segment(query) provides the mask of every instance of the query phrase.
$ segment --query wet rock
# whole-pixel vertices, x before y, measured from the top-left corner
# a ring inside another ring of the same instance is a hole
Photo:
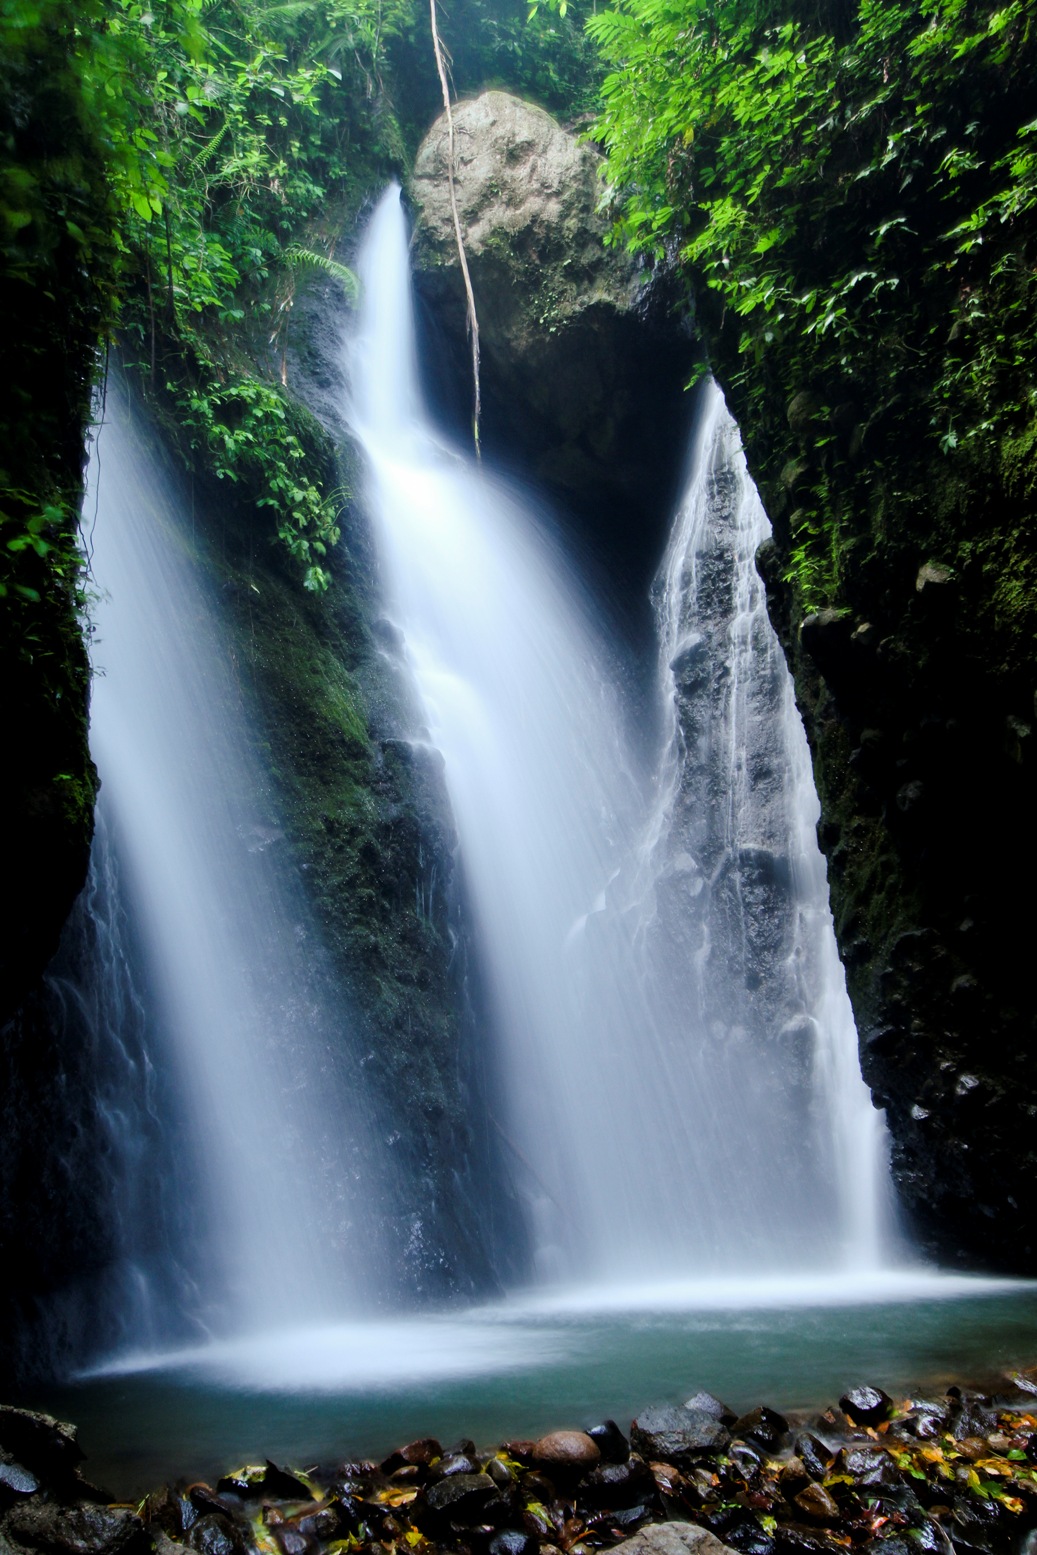
[[[865,1385],[848,1390],[839,1400],[840,1405],[849,1420],[859,1425],[874,1426],[889,1418],[893,1408],[893,1402],[885,1392],[880,1389]]]
[[[766,1406],[760,1406],[738,1419],[731,1428],[732,1434],[758,1446],[768,1453],[776,1452],[781,1446],[789,1431],[788,1423],[783,1416]]]
[[[650,1462],[647,1467],[658,1492],[664,1496],[672,1498],[680,1495],[687,1482],[675,1465],[661,1462]]]
[[[274,1538],[283,1555],[311,1555],[316,1543],[295,1526],[287,1524],[273,1528]]]
[[[427,1467],[435,1459],[443,1457],[443,1450],[439,1442],[431,1437],[417,1440],[397,1449],[385,1459],[381,1466],[382,1472],[390,1476],[402,1467]]]
[[[471,1475],[480,1473],[480,1465],[474,1454],[470,1455],[466,1453],[448,1453],[443,1455],[433,1468],[432,1475],[437,1480],[458,1475]]]
[[[801,1460],[810,1477],[820,1479],[824,1477],[835,1458],[835,1453],[814,1435],[808,1432],[797,1434],[794,1444],[794,1451]]]
[[[46,1414],[0,1405],[0,1447],[14,1459],[44,1480],[63,1480],[71,1477],[84,1456],[77,1439],[77,1427]]]
[[[774,1546],[772,1537],[763,1529],[756,1516],[750,1511],[736,1504],[708,1514],[707,1521],[712,1532],[727,1544],[740,1551],[742,1555],[769,1555]]]
[[[435,1514],[448,1513],[451,1519],[462,1521],[476,1520],[482,1507],[496,1492],[497,1487],[490,1476],[481,1472],[452,1474],[431,1484],[426,1493],[426,1503],[430,1511]]]
[[[645,1500],[651,1494],[655,1481],[645,1461],[637,1454],[632,1454],[626,1462],[601,1464],[586,1474],[580,1485],[581,1499],[585,1499],[590,1506],[627,1508]]]
[[[730,1440],[730,1433],[722,1423],[703,1412],[680,1406],[654,1406],[643,1411],[633,1423],[631,1431],[631,1445],[647,1459],[660,1459],[677,1462],[705,1452],[718,1451],[727,1446]]]
[[[804,390],[797,393],[788,403],[786,412],[789,429],[795,436],[804,436],[810,432],[821,410],[821,402],[813,392]]]
[[[700,1390],[691,1397],[684,1401],[684,1407],[708,1415],[712,1418],[720,1421],[727,1426],[732,1426],[737,1418],[736,1412],[732,1410],[720,1400],[706,1390]]]
[[[587,1433],[597,1446],[603,1463],[621,1463],[626,1461],[630,1452],[629,1442],[614,1420],[607,1420],[590,1428]]]
[[[513,1471],[501,1457],[493,1456],[485,1465],[485,1472],[493,1479],[495,1484],[501,1488],[516,1484],[516,1477]]]
[[[223,1513],[212,1512],[198,1518],[189,1531],[186,1543],[200,1555],[246,1555],[253,1548],[251,1539],[243,1527]],[[285,1555],[302,1555],[302,1551],[288,1551]]]
[[[233,1515],[233,1505],[222,1499],[209,1485],[202,1482],[198,1482],[188,1487],[186,1494],[195,1510],[201,1515],[211,1512]]]
[[[63,1506],[37,1501],[14,1506],[6,1516],[3,1533],[28,1550],[53,1552],[53,1555],[124,1555],[145,1549],[147,1541],[142,1520],[129,1509],[104,1507],[85,1503]]]
[[[495,1534],[488,1543],[489,1555],[536,1555],[537,1540],[525,1532],[517,1529],[503,1529]]]
[[[793,1495],[810,1481],[812,1475],[807,1469],[802,1457],[794,1455],[782,1466],[778,1476],[778,1483],[785,1494]]]
[[[928,589],[935,589],[950,583],[953,575],[950,568],[932,561],[927,561],[920,567],[916,576],[915,585],[916,592],[922,593]]]
[[[289,1470],[280,1467],[267,1459],[263,1488],[268,1495],[287,1500],[309,1499],[311,1493],[308,1485]]]
[[[8,1454],[2,1453],[0,1457],[0,1486],[3,1490],[16,1496],[34,1494],[40,1487],[40,1480],[32,1473]]]
[[[831,1494],[820,1484],[812,1482],[794,1496],[795,1504],[803,1514],[817,1522],[829,1525],[835,1524],[839,1519],[839,1509]]]
[[[598,1463],[601,1455],[598,1444],[584,1431],[562,1431],[550,1433],[538,1439],[534,1445],[533,1459],[535,1463],[553,1468],[577,1470],[590,1467]]]
[[[628,1539],[615,1546],[614,1555],[723,1555],[731,1549],[706,1529],[693,1524],[666,1522],[643,1529]]]
[[[860,1485],[871,1486],[895,1483],[900,1479],[896,1468],[885,1452],[878,1448],[866,1447],[848,1447],[841,1450],[836,1460],[837,1472],[847,1475]]]

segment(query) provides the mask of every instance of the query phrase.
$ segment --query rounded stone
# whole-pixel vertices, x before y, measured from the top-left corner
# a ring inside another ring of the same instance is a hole
[[[592,1467],[599,1462],[601,1455],[598,1444],[584,1431],[562,1431],[550,1432],[536,1441],[533,1453],[534,1461],[542,1465],[569,1466],[576,1468]]]

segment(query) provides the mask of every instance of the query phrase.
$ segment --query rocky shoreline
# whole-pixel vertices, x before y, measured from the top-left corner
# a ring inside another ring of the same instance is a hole
[[[30,1410],[0,1407],[0,1555],[366,1555],[588,1555],[610,1548],[637,1555],[822,1555],[851,1550],[871,1555],[1029,1555],[1037,1534],[1037,1373],[1037,1368],[1011,1374],[990,1393],[952,1387],[941,1397],[913,1396],[896,1403],[877,1387],[855,1388],[822,1413],[783,1415],[763,1405],[738,1418],[710,1393],[642,1411],[626,1435],[613,1420],[584,1430],[558,1430],[533,1441],[509,1441],[486,1453],[466,1439],[447,1448],[430,1437],[403,1445],[380,1463],[358,1461],[299,1468],[266,1463],[226,1473],[213,1484],[177,1482],[147,1495],[137,1506],[115,1503],[85,1476],[76,1427]]]

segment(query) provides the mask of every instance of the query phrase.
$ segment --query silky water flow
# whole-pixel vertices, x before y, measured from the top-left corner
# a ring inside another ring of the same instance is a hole
[[[318,945],[299,890],[278,858],[279,834],[211,590],[192,545],[186,494],[174,485],[137,428],[121,385],[110,383],[103,422],[94,439],[85,509],[92,581],[96,589],[91,745],[102,783],[102,806],[143,954],[147,1036],[167,1089],[161,1104],[191,1202],[186,1209],[184,1260],[195,1272],[194,1311],[170,1315],[167,1332],[191,1328],[219,1335],[324,1320],[354,1309],[360,1296],[355,1247],[363,1244],[366,1269],[377,1259],[377,1242],[362,1222],[353,1190],[357,1151],[372,1150],[356,1084],[348,1088],[349,1022],[322,980]],[[128,1226],[121,1237],[131,1251],[135,1232]]]
[[[656,587],[662,751],[642,770],[593,603],[545,525],[501,485],[444,442],[423,408],[416,367],[405,221],[397,189],[388,190],[375,212],[359,258],[364,302],[348,354],[350,422],[368,457],[370,505],[382,562],[387,611],[400,632],[426,726],[414,734],[442,751],[497,1044],[500,1126],[526,1203],[538,1283],[727,1277],[874,1267],[881,1255],[882,1132],[857,1068],[855,1034],[831,927],[806,743],[752,558],[768,528],[719,392],[711,388],[701,412],[692,476]]]

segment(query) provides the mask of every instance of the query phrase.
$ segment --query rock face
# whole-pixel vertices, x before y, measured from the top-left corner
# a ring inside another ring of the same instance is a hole
[[[527,471],[594,524],[597,543],[610,539],[653,567],[670,507],[689,409],[679,394],[691,361],[691,345],[664,315],[663,292],[625,253],[604,247],[608,224],[599,211],[598,156],[543,110],[497,90],[461,104],[454,113],[456,192],[480,326],[484,410],[483,443],[490,456],[508,463],[521,460]],[[446,123],[439,118],[418,150],[410,188],[419,216],[416,249],[417,286],[442,335],[447,375],[464,425],[470,415],[471,381],[465,334],[465,302],[450,207]]]
[[[914,437],[907,409],[807,418],[795,395],[752,424],[737,372],[735,343],[722,331],[710,337],[732,409],[741,420],[749,462],[774,525],[774,540],[757,557],[768,583],[770,610],[790,660],[813,754],[837,936],[858,1025],[863,1073],[890,1126],[893,1174],[915,1238],[940,1261],[1032,1274],[1037,1268],[1037,1152],[1029,914],[1022,906],[1037,862],[1037,811],[1034,806],[1034,659],[1032,570],[1034,495],[995,461],[953,467]],[[853,534],[837,595],[825,609],[808,611],[789,576],[802,489],[825,492],[820,519]]]

